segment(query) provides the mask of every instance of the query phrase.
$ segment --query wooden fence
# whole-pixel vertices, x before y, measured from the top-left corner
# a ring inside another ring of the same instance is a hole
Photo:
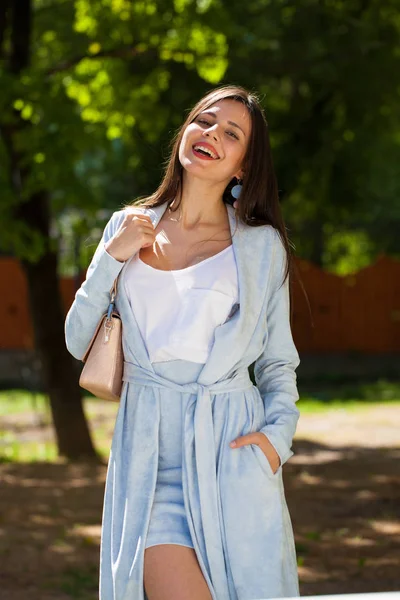
[[[324,271],[307,261],[295,258],[310,303],[309,307],[299,283],[294,279],[292,285],[292,330],[294,339],[299,352],[347,352],[351,351],[370,353],[400,352],[400,262],[382,254],[374,263],[351,275],[342,277]],[[0,297],[0,349],[31,349],[33,345],[33,336],[29,311],[26,280],[22,269],[18,261],[12,258],[0,258],[0,277],[3,285]],[[74,297],[74,279],[64,278],[60,282],[65,312],[67,311]]]

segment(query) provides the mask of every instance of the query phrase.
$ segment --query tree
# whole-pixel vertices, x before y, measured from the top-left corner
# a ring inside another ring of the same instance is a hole
[[[243,85],[259,90],[264,97],[280,184],[287,192],[284,205],[288,221],[293,229],[293,238],[303,257],[323,266],[333,268],[338,257],[329,251],[329,240],[336,231],[352,230],[365,232],[370,238],[373,255],[365,257],[370,260],[379,252],[383,251],[400,257],[398,230],[400,222],[399,202],[400,182],[396,174],[400,157],[400,107],[398,90],[400,85],[400,4],[399,0],[309,1],[269,2],[265,0],[245,3],[232,2],[219,15],[220,30],[225,32],[229,48],[226,78],[239,80]]]
[[[193,20],[190,7],[185,11],[185,2],[112,2],[18,0],[3,3],[0,9],[0,29],[1,89],[5,91],[1,100],[0,133],[1,183],[4,190],[1,240],[2,248],[20,258],[27,276],[36,348],[43,367],[43,378],[50,400],[59,453],[67,458],[94,457],[95,453],[84,414],[74,361],[65,348],[63,325],[64,319],[58,283],[58,239],[51,234],[52,218],[67,206],[81,206],[90,211],[103,204],[104,190],[110,187],[118,171],[115,167],[109,176],[100,177],[102,170],[113,163],[118,152],[131,160],[130,168],[139,168],[147,153],[134,151],[140,140],[156,141],[172,109],[160,103],[160,97],[169,86],[170,72],[167,65],[171,63],[199,85],[203,77],[217,81],[224,71],[224,38],[201,21],[202,17]],[[130,174],[125,180],[138,190],[144,183],[138,176],[135,182]],[[116,203],[109,199],[104,205],[117,209]],[[187,98],[188,92],[182,83],[180,94]]]

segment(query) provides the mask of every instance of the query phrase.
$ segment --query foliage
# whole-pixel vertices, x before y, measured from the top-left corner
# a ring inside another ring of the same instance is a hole
[[[41,254],[43,244],[36,234],[13,221],[12,208],[43,188],[50,192],[53,217],[71,218],[83,237],[97,221],[99,207],[114,211],[137,196],[155,190],[168,154],[168,143],[186,112],[203,92],[220,83],[236,82],[259,92],[266,110],[280,186],[286,193],[282,205],[297,252],[343,273],[365,265],[383,251],[400,256],[398,234],[400,181],[396,171],[400,158],[399,95],[400,89],[399,0],[351,0],[308,0],[294,1],[251,0],[247,2],[214,0],[96,0],[34,0],[31,65],[17,78],[6,67],[10,40],[6,37],[0,69],[0,127],[12,130],[20,117],[27,127],[14,130],[14,142],[29,170],[18,199],[11,187],[11,157],[3,137],[0,141],[0,180],[3,214],[0,239],[1,249],[29,259]],[[61,230],[54,228],[55,243]]]
[[[0,98],[1,126],[12,130],[15,147],[30,168],[17,198],[10,184],[11,153],[4,142],[0,147],[0,179],[3,209],[8,217],[2,224],[6,235],[1,236],[2,249],[27,259],[41,253],[40,243],[18,227],[8,234],[13,217],[12,208],[43,188],[51,192],[53,215],[75,206],[89,212],[101,206],[116,208],[147,187],[151,176],[153,185],[159,174],[160,155],[158,145],[160,138],[179,124],[180,111],[164,96],[173,95],[178,105],[180,95],[185,106],[191,95],[186,86],[192,80],[203,85],[216,83],[225,74],[227,50],[225,36],[207,23],[205,3],[197,8],[192,3],[104,1],[98,2],[57,0],[52,3],[36,0],[34,7],[31,66],[19,77],[13,77],[6,68],[7,44],[0,73],[0,87],[7,92]],[[26,123],[26,128],[13,129],[18,119]],[[180,85],[178,90],[174,88],[178,80]],[[180,80],[183,73],[186,81]]]
[[[344,228],[347,239],[354,231],[355,238],[366,235],[369,240],[359,258],[358,269],[381,251],[400,255],[398,235],[400,182],[397,172],[400,155],[400,44],[400,3],[396,0],[381,0],[341,2],[336,0],[289,2],[265,2],[250,1],[244,14],[239,3],[230,4],[229,15],[235,23],[235,32],[230,40],[229,67],[225,77],[239,79],[243,84],[253,86],[264,94],[281,185],[286,189],[285,208],[296,245],[304,256],[313,256],[311,249],[320,235],[322,249],[334,231],[338,237]],[[344,270],[340,255],[325,254],[325,265],[341,264],[341,272],[353,269],[354,263]],[[345,237],[343,256],[348,251]]]

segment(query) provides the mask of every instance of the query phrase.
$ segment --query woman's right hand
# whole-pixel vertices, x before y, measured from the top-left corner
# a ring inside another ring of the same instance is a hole
[[[149,216],[145,215],[141,212],[134,212],[133,208],[125,217],[121,225],[112,238],[105,244],[105,248],[108,253],[119,262],[125,262],[133,255],[137,253],[141,248],[150,246],[154,243],[155,239],[154,227]]]

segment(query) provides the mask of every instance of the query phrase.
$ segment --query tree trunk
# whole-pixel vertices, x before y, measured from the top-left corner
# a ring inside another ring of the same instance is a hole
[[[35,338],[35,344],[42,367],[42,375],[45,388],[49,395],[59,454],[71,460],[87,458],[99,460],[92,443],[89,428],[83,411],[81,390],[78,384],[78,375],[74,360],[66,348],[64,334],[64,316],[57,272],[57,249],[53,248],[50,236],[50,215],[48,191],[44,190],[32,194],[27,201],[23,199],[22,194],[29,171],[29,166],[20,151],[16,150],[14,139],[16,133],[23,128],[25,135],[29,135],[31,125],[16,118],[16,124],[9,125],[2,124],[1,129],[9,155],[11,184],[15,192],[16,200],[14,215],[17,220],[24,223],[32,233],[39,233],[44,243],[44,247],[39,260],[32,262],[25,259],[22,263],[27,277],[30,306]],[[16,76],[30,64],[30,53],[32,9],[32,0],[16,0],[8,5],[11,9],[10,30],[10,48],[8,70]],[[6,11],[0,11],[2,30],[0,39],[4,40],[4,29],[6,25]]]
[[[45,249],[40,259],[35,263],[26,261],[22,262],[27,277],[29,294],[30,309],[34,331],[36,348],[42,367],[42,375],[46,390],[49,395],[59,454],[71,460],[82,458],[97,458],[83,410],[81,392],[78,382],[75,361],[66,348],[64,334],[64,314],[57,272],[57,251],[50,248],[49,231],[50,226],[47,196],[45,192],[41,192],[19,207],[19,219],[25,221],[31,229],[39,231],[46,240]]]

